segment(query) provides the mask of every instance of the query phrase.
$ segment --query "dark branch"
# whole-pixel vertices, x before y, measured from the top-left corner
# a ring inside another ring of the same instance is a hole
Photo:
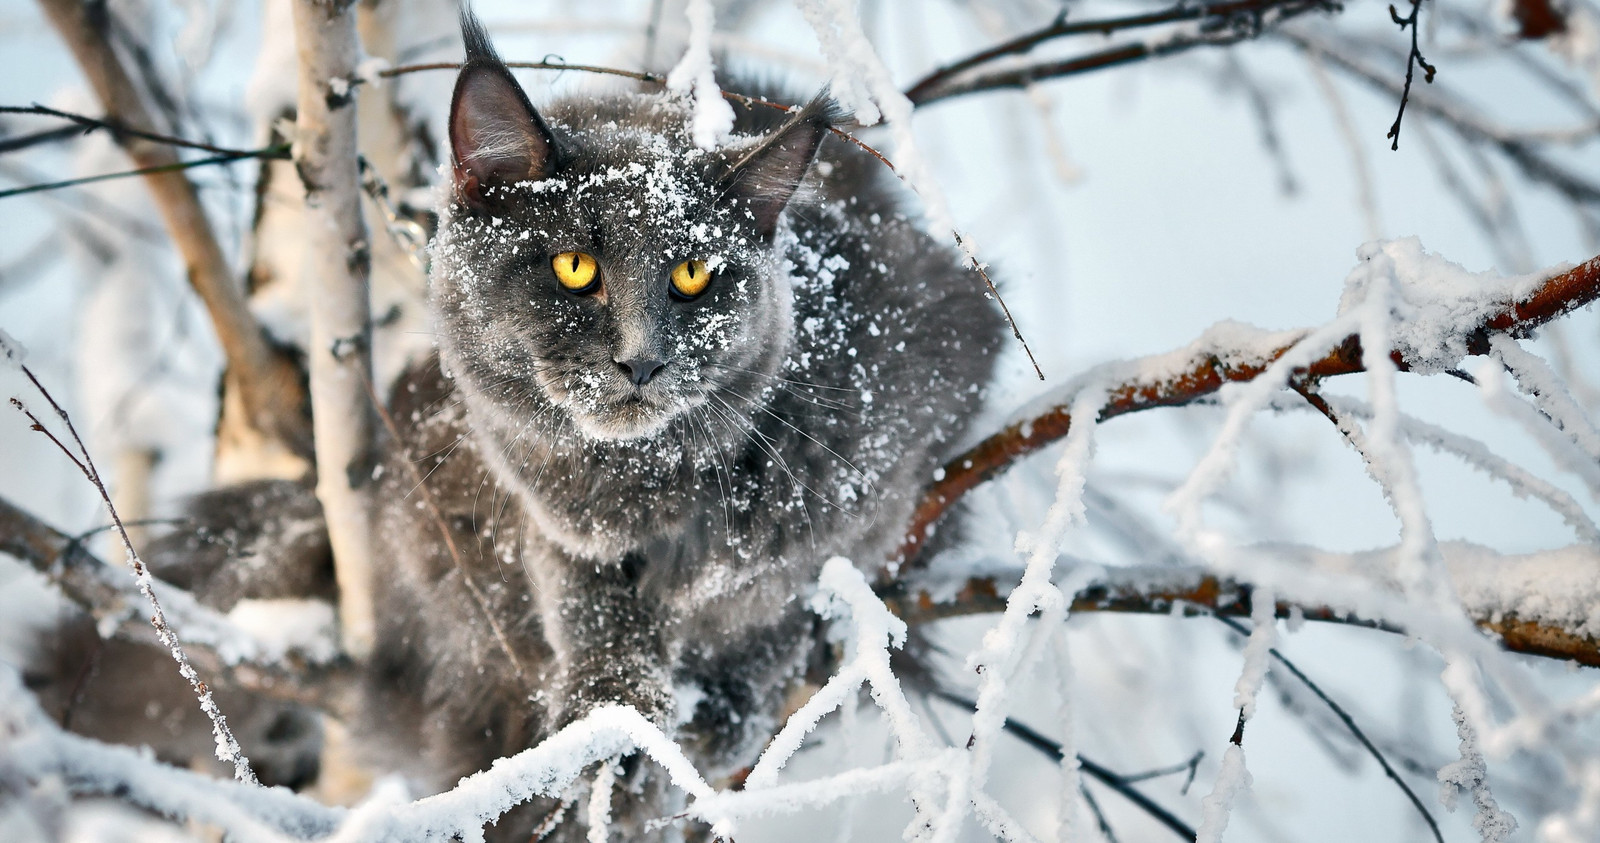
[[[1183,839],[1192,841],[1197,839],[1196,831],[1172,813],[1132,787],[1126,778],[1081,755],[1076,756],[1082,770],[1125,798]],[[1004,730],[1025,744],[1047,755],[1056,763],[1065,758],[1061,745],[1039,732],[1011,718],[1005,718]],[[951,704],[959,706],[968,711],[976,711],[977,705],[975,701],[940,688],[934,688],[929,693]]]
[[[1600,205],[1600,184],[1583,177],[1547,157],[1532,139],[1505,130],[1482,118],[1465,102],[1438,90],[1410,92],[1387,73],[1356,57],[1348,42],[1323,35],[1312,36],[1292,28],[1283,28],[1273,34],[1320,58],[1378,90],[1391,95],[1407,95],[1409,106],[1421,110],[1437,118],[1465,142],[1491,147],[1499,151],[1530,180],[1548,185],[1577,204]]]
[[[1064,11],[1049,25],[977,52],[964,58],[945,65],[925,76],[907,89],[906,95],[914,104],[929,100],[929,94],[963,73],[1001,58],[1023,54],[1048,41],[1081,34],[1109,35],[1121,31],[1184,21],[1199,20],[1223,22],[1242,16],[1258,16],[1277,6],[1286,5],[1286,0],[1237,0],[1233,2],[1210,4],[1180,4],[1161,11],[1142,14],[1069,23]],[[1323,4],[1336,10],[1337,4]]]
[[[259,151],[234,149],[185,139],[169,135],[132,128],[113,120],[96,118],[46,107],[36,103],[30,106],[0,106],[0,114],[19,114],[52,117],[69,121],[77,125],[76,131],[70,127],[62,131],[87,133],[98,130],[108,131],[119,144],[130,138],[139,138],[167,145],[210,152],[219,155],[237,155],[243,157]],[[4,145],[0,143],[0,151],[8,151]]]
[[[29,194],[136,176],[144,176],[231,163],[242,160],[265,158],[288,159],[288,146],[276,146],[250,151],[242,151],[191,161],[179,162],[47,183],[29,185],[0,191],[0,199]]]
[[[1420,51],[1419,44],[1419,17],[1422,0],[1410,0],[1412,12],[1406,17],[1401,19],[1394,5],[1389,5],[1388,10],[1392,20],[1403,31],[1410,27],[1411,33],[1411,42],[1403,91],[1396,119],[1385,137],[1392,139],[1391,150],[1397,150],[1402,120],[1407,106],[1413,81],[1415,68],[1420,65],[1425,71],[1424,82],[1432,84],[1436,73],[1436,67],[1427,62]]]
[[[968,60],[963,70],[951,72],[942,70],[915,84],[907,92],[907,97],[918,107],[959,96],[1005,88],[1022,88],[1038,82],[1173,54],[1204,46],[1225,46],[1258,37],[1264,31],[1294,17],[1313,11],[1336,11],[1341,7],[1326,0],[1263,0],[1257,2],[1192,7],[1200,24],[1190,32],[1175,32],[1166,38],[1137,41],[1065,59],[1049,59],[1009,66],[994,61],[1019,51],[1002,51],[982,61]],[[1220,13],[1212,11],[1225,7],[1232,11]]]
[[[1370,741],[1351,716],[1293,663],[1274,648],[1269,650],[1270,655],[1281,664],[1333,712],[1383,769],[1387,777],[1394,781],[1428,825],[1437,843],[1444,843],[1443,836],[1434,817],[1417,795],[1390,764],[1381,751]],[[1217,615],[1216,619],[1237,633],[1248,637],[1250,631],[1235,620]]]

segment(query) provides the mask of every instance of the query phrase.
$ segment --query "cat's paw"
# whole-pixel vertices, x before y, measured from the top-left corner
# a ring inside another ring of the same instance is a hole
[[[614,663],[602,666],[609,669],[590,671],[573,671],[562,684],[564,691],[558,703],[554,726],[558,729],[583,718],[595,709],[607,705],[629,705],[659,727],[668,728],[674,723],[674,698],[663,682],[652,676],[643,676],[638,672],[620,669],[623,665]]]

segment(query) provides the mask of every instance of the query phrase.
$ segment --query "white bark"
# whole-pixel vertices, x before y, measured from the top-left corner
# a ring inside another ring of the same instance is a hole
[[[308,351],[319,498],[323,506],[333,551],[340,596],[341,634],[346,651],[359,659],[370,652],[375,634],[371,590],[371,512],[374,412],[365,390],[371,382],[369,293],[370,249],[360,201],[354,78],[360,55],[353,4],[344,0],[294,0],[294,21],[299,67],[295,161],[306,190],[305,255],[301,288],[306,291],[311,318],[311,342]]]

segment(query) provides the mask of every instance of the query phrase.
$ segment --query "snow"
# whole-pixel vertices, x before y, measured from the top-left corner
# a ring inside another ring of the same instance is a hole
[[[1524,275],[1501,276],[1493,271],[1471,273],[1458,264],[1425,250],[1417,236],[1366,244],[1357,251],[1360,262],[1346,279],[1338,311],[1344,315],[1363,303],[1381,300],[1392,324],[1392,348],[1401,353],[1413,372],[1430,374],[1458,367],[1467,354],[1467,343],[1473,331],[1515,301],[1521,300],[1562,267]],[[1375,293],[1376,289],[1393,286],[1394,290]]]
[[[714,21],[713,0],[688,0],[685,9],[690,28],[689,42],[683,57],[667,76],[667,88],[681,95],[692,95],[694,106],[691,132],[695,143],[700,149],[715,149],[731,130],[734,119],[732,107],[723,96],[715,80],[711,44]]]
[[[1490,339],[1492,358],[1501,363],[1516,381],[1521,391],[1530,396],[1543,414],[1549,418],[1556,428],[1567,434],[1591,461],[1600,463],[1600,434],[1559,377],[1541,358],[1525,350],[1512,338],[1502,335],[1496,335]]]
[[[1236,683],[1233,707],[1241,710],[1243,718],[1247,721],[1255,715],[1257,698],[1271,663],[1271,652],[1277,643],[1276,620],[1276,597],[1269,588],[1256,588],[1251,595],[1251,619],[1253,626],[1244,650],[1244,662],[1240,676]]]
[[[1501,810],[1489,789],[1487,781],[1488,771],[1477,742],[1476,733],[1459,707],[1453,714],[1460,740],[1460,759],[1445,766],[1438,771],[1440,786],[1440,803],[1454,812],[1459,794],[1470,793],[1476,809],[1473,823],[1484,843],[1505,843],[1518,828],[1515,818]]]
[[[254,641],[256,659],[277,662],[292,653],[300,655],[312,664],[329,663],[338,656],[337,625],[333,606],[323,601],[294,599],[274,599],[270,600],[240,600],[227,615],[227,620]]]
[[[1239,794],[1249,789],[1253,783],[1251,775],[1246,767],[1243,748],[1235,744],[1230,744],[1225,751],[1220,771],[1210,793],[1202,799],[1202,820],[1197,830],[1197,843],[1220,843],[1229,823],[1233,804]]]
[[[588,806],[587,819],[589,829],[587,837],[588,843],[606,843],[609,836],[609,825],[611,817],[611,799],[615,784],[615,761],[608,759],[600,764],[591,787],[591,798]]]

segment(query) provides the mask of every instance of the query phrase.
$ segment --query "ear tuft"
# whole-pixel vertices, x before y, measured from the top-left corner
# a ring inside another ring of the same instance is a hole
[[[844,117],[839,107],[829,96],[817,95],[768,138],[735,160],[721,180],[727,195],[734,197],[752,212],[759,236],[765,238],[771,237],[782,212],[807,174],[824,137]]]
[[[457,79],[451,105],[449,128],[457,198],[478,208],[485,205],[492,188],[548,177],[555,170],[557,151],[553,136],[493,47],[483,26],[467,6],[461,10],[461,31],[467,54]]]

